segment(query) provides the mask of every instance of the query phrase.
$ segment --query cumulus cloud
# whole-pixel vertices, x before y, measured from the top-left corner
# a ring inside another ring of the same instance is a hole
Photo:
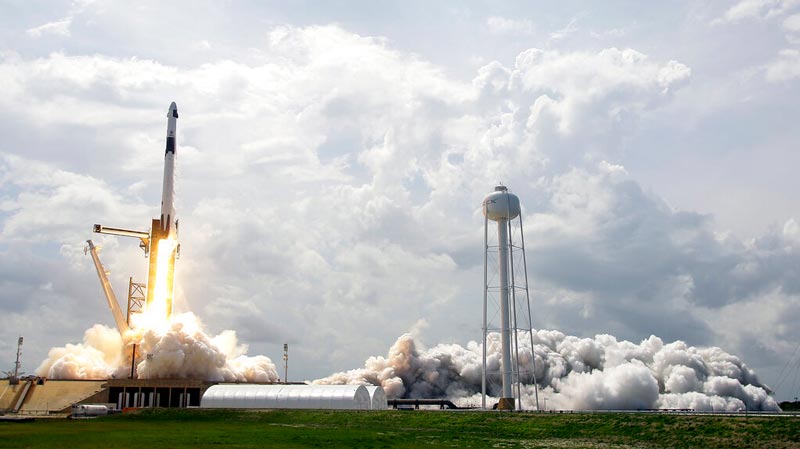
[[[794,295],[795,275],[790,269],[781,269],[784,260],[798,257],[797,247],[791,233],[791,225],[748,244],[713,232],[708,216],[673,210],[661,200],[644,192],[619,169],[609,171],[608,164],[601,163],[597,173],[575,170],[557,177],[544,189],[551,194],[549,209],[532,215],[527,221],[533,232],[532,251],[540,256],[540,262],[534,262],[536,272],[549,272],[558,277],[559,284],[578,290],[588,281],[595,293],[604,291],[645,300],[637,290],[650,284],[656,291],[667,289],[665,284],[686,283],[685,298],[704,306],[717,307],[767,292],[779,286]],[[619,246],[612,248],[603,247],[607,241],[618,241]],[[573,278],[565,267],[579,267]],[[605,263],[608,259],[616,261],[612,266]],[[607,282],[608,291],[599,286]],[[678,280],[680,276],[689,276],[684,281]],[[597,276],[592,281],[586,276]]]
[[[3,198],[2,209],[7,215],[2,224],[0,235],[5,243],[14,242],[23,242],[30,243],[47,240],[53,240],[65,243],[71,240],[81,241],[86,229],[86,224],[81,222],[90,212],[100,217],[117,214],[123,214],[123,209],[130,213],[137,208],[135,204],[120,205],[123,199],[112,191],[104,181],[91,177],[55,168],[48,164],[5,153],[0,153],[0,173],[2,185],[8,187]]]
[[[86,12],[97,0],[74,0],[70,2],[68,13],[64,18],[55,21],[49,22],[39,26],[30,28],[25,31],[27,35],[33,38],[39,38],[48,35],[67,37],[71,37],[71,27],[75,18]]]
[[[722,23],[735,23],[749,19],[770,19],[783,14],[800,4],[797,0],[741,0],[726,10],[723,15],[711,22],[715,24]]]
[[[790,43],[795,44],[800,42],[800,14],[796,14],[797,7],[800,6],[800,0],[742,0],[725,12],[723,16],[713,20],[712,24],[736,23],[748,20],[759,20],[763,21],[780,19],[785,39]],[[766,65],[758,68],[764,70],[766,81],[771,82],[777,82],[791,80],[798,76],[797,60],[797,51],[793,49],[783,49],[778,52],[778,56]]]
[[[770,390],[760,382],[754,372],[737,357],[715,347],[701,348],[689,346],[680,341],[667,344],[657,337],[651,336],[637,345],[608,335],[597,335],[593,339],[568,336],[558,331],[534,330],[532,352],[530,335],[523,333],[518,338],[520,345],[519,363],[523,385],[522,407],[529,409],[537,407],[533,372],[542,397],[540,408],[562,410],[636,410],[662,408],[694,409],[701,411],[780,410],[776,403],[769,395]],[[366,360],[364,368],[338,373],[313,382],[319,384],[363,384],[383,386],[389,398],[447,398],[463,405],[475,405],[482,387],[482,345],[470,341],[465,348],[456,344],[439,345],[423,350],[409,333],[398,338],[386,357],[374,356]],[[490,333],[487,339],[487,394],[493,402],[502,393],[497,372],[502,371],[499,333]]]
[[[800,51],[792,49],[786,49],[780,51],[777,59],[770,63],[765,68],[765,76],[768,81],[773,82],[783,82],[792,80],[800,76]]]
[[[800,32],[800,14],[794,14],[785,18],[783,22],[782,21],[782,26],[788,31],[798,33],[796,32]]]

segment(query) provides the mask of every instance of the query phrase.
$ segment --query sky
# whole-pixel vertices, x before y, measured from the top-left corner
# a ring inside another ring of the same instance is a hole
[[[214,333],[233,328],[252,354],[265,354],[280,366],[283,342],[290,345],[290,379],[312,379],[359,366],[371,355],[382,354],[402,333],[411,332],[427,345],[480,340],[483,263],[481,199],[501,181],[522,199],[535,327],[585,337],[606,333],[638,343],[652,335],[700,346],[715,345],[742,357],[783,401],[800,395],[797,344],[800,339],[800,234],[795,119],[800,111],[800,0],[548,2],[190,1],[154,2],[0,0],[0,341],[0,370],[13,369],[18,335],[24,335],[23,369],[32,373],[51,347],[79,341],[93,323],[114,325],[84,241],[96,242],[118,296],[124,297],[130,277],[145,282],[147,261],[134,240],[91,234],[93,223],[144,230],[159,211],[167,107],[174,100],[179,108],[177,198],[181,248],[176,274],[176,311],[194,311]]]

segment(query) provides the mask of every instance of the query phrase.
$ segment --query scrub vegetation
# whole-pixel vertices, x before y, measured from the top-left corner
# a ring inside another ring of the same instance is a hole
[[[95,448],[99,447],[128,448],[196,448],[221,447],[244,448],[266,447],[285,448],[409,448],[452,447],[477,448],[706,448],[800,448],[800,417],[681,415],[634,413],[596,413],[540,414],[463,411],[396,411],[374,412],[282,410],[259,411],[152,409],[92,419],[73,420],[43,419],[28,423],[0,423],[0,445],[4,448]]]

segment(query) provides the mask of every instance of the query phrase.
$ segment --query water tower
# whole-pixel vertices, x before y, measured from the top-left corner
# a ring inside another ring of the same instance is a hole
[[[482,406],[486,409],[486,393],[487,381],[499,374],[503,389],[497,407],[501,410],[513,410],[521,405],[521,385],[525,379],[534,385],[538,410],[538,391],[534,374],[533,339],[531,313],[527,277],[527,263],[525,254],[520,202],[519,198],[502,185],[497,185],[493,191],[484,198],[482,206],[485,219],[484,264],[483,329]],[[499,372],[487,372],[487,338],[490,332],[499,332],[501,337],[501,367]],[[520,370],[519,339],[520,331],[527,331],[531,344],[530,370]],[[490,238],[489,220],[497,223],[497,239]],[[489,263],[496,258],[496,263]]]

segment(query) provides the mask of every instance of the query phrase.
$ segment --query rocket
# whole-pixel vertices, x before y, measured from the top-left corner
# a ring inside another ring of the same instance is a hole
[[[165,156],[160,221],[161,231],[170,237],[175,238],[177,235],[177,221],[175,217],[174,200],[174,170],[176,154],[176,125],[178,114],[176,103],[172,102],[169,107],[168,114]]]
[[[174,205],[175,193],[174,188],[175,184],[176,138],[176,127],[178,115],[176,103],[171,102],[167,115],[167,123],[166,146],[164,156],[164,168],[160,217],[152,220],[149,244],[149,265],[145,311],[155,307],[161,310],[157,313],[163,313],[166,320],[170,318],[172,311],[174,275],[174,264],[180,247],[177,243],[178,225]],[[162,266],[159,271],[159,264],[166,264],[166,268]],[[165,298],[156,298],[156,295],[163,295]]]

